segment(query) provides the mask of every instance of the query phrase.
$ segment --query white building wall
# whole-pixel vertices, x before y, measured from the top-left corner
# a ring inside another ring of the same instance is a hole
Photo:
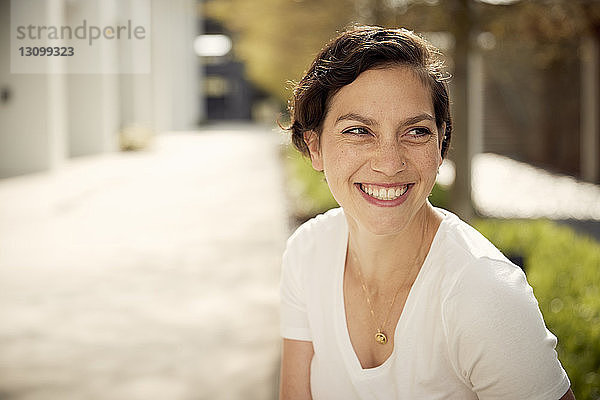
[[[199,61],[193,50],[193,41],[197,34],[198,16],[195,0],[98,0],[94,1],[72,0],[49,0],[31,11],[52,25],[78,25],[87,15],[102,15],[106,25],[124,23],[119,19],[123,14],[133,19],[138,15],[152,14],[152,51],[150,73],[122,74],[67,74],[59,57],[48,57],[52,74],[10,74],[10,57],[0,57],[0,89],[6,88],[10,94],[7,101],[0,101],[0,178],[7,177],[55,168],[68,157],[95,154],[118,150],[118,134],[122,129],[132,125],[143,126],[154,132],[194,128],[201,118],[200,74]],[[10,55],[10,0],[0,0],[0,54]],[[124,66],[145,62],[131,51],[103,49],[103,62]]]
[[[153,84],[152,65],[150,65],[150,73],[136,74],[123,74],[119,75],[119,92],[121,111],[120,126],[123,128],[133,125],[142,126],[149,130],[155,131],[154,120],[154,109],[153,98],[155,94],[153,88]],[[130,16],[134,20],[138,17],[149,12],[152,12],[152,24],[154,24],[154,19],[155,11],[151,9],[153,1],[144,0],[122,0],[118,2],[119,13]],[[122,69],[126,69],[139,71],[143,69],[143,61],[138,54],[122,47],[119,56],[119,62]],[[152,36],[152,44],[154,47],[154,37]]]
[[[186,130],[195,127],[202,117],[199,113],[201,109],[199,91],[200,74],[199,60],[193,49],[193,40],[198,34],[198,8],[194,0],[174,0],[167,2],[159,0],[154,0],[152,25],[153,35],[152,69],[154,92],[159,95],[154,96],[155,126],[158,132],[169,130]]]
[[[66,145],[65,132],[66,120],[64,79],[60,75],[44,74],[11,74],[10,65],[10,0],[0,0],[0,54],[6,55],[0,58],[0,86],[9,92],[8,100],[0,103],[0,178],[18,175],[50,169],[59,165],[64,157]],[[42,19],[51,24],[61,24],[61,10],[64,5],[64,0],[51,0],[44,3],[44,7],[38,7],[31,11],[36,20]],[[59,60],[48,60],[55,71],[60,71],[61,65]]]
[[[104,74],[67,74],[68,90],[68,156],[72,157],[114,151],[118,150],[119,114],[119,107],[118,75],[110,73]],[[101,2],[95,1],[72,1],[68,3],[66,11],[68,25],[73,26],[80,25],[83,19],[92,15],[99,15],[103,26],[117,26],[117,5],[115,0],[105,0]],[[99,41],[93,45],[98,47],[102,54],[102,64],[113,65],[118,63],[118,54],[113,46],[108,46],[104,41]]]

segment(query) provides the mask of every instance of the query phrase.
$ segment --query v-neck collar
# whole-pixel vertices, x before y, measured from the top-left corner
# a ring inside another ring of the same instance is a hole
[[[389,357],[381,364],[372,368],[363,368],[351,342],[346,316],[345,301],[343,287],[346,258],[348,246],[348,225],[344,214],[343,229],[336,248],[338,252],[335,260],[336,280],[335,318],[336,334],[339,339],[338,343],[343,358],[347,368],[353,377],[360,379],[367,379],[379,375],[390,368],[397,351],[397,344],[401,338],[402,332],[406,330],[407,322],[416,307],[416,298],[425,279],[431,268],[430,263],[431,254],[435,252],[441,231],[449,216],[447,212],[438,209],[444,216],[435,234],[429,250],[408,295],[394,333],[394,347]]]

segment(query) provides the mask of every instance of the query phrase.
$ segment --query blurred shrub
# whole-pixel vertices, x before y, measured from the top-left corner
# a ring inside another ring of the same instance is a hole
[[[600,399],[600,243],[589,238],[576,235],[572,229],[557,225],[549,221],[479,220],[474,223],[475,227],[505,253],[519,254],[523,255],[528,280],[533,288],[548,327],[559,339],[557,350],[561,361],[571,380],[572,386],[578,400],[593,399]]]
[[[311,218],[332,208],[338,207],[338,204],[333,197],[330,192],[322,172],[315,171],[312,167],[309,159],[301,155],[292,145],[287,145],[283,151],[284,161],[288,185],[287,186],[288,193],[291,204],[291,212],[294,219],[299,224]]]
[[[430,203],[435,206],[441,208],[448,209],[449,205],[448,206],[449,198],[449,187],[442,186],[436,183],[434,186],[429,198]]]
[[[145,149],[149,147],[153,141],[154,133],[150,128],[141,124],[132,124],[123,128],[119,133],[119,148],[123,151],[136,151]]]

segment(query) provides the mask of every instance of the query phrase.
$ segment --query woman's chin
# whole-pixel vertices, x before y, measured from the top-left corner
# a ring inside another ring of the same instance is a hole
[[[360,211],[355,208],[353,210],[344,208],[344,212],[350,217],[351,221],[349,221],[356,229],[368,232],[373,235],[379,236],[396,235],[405,233],[410,229],[416,217],[423,212],[427,212],[427,208],[428,204],[426,200],[420,206],[407,202],[397,207],[374,207],[370,206],[364,207]]]
[[[380,215],[370,215],[357,218],[353,218],[355,223],[360,230],[366,231],[373,235],[380,236],[384,236],[400,234],[407,227],[407,218],[396,218],[384,217]]]

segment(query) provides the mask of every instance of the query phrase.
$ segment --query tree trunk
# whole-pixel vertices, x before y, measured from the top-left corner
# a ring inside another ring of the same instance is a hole
[[[453,86],[452,96],[453,100],[453,116],[454,122],[450,158],[454,161],[456,169],[456,178],[451,190],[450,203],[450,208],[463,219],[468,221],[474,214],[471,197],[471,160],[469,146],[468,111],[468,58],[470,46],[470,39],[472,20],[469,4],[470,0],[454,0],[452,10],[454,22],[452,32],[455,39]]]

